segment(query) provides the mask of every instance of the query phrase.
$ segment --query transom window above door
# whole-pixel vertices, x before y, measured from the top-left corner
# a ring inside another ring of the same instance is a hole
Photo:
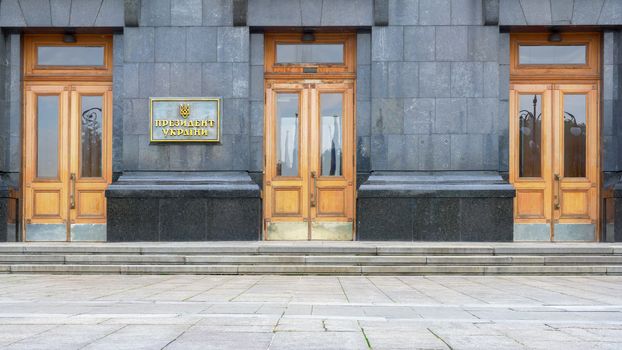
[[[512,81],[538,78],[555,79],[566,79],[585,78],[598,79],[600,74],[599,64],[600,60],[600,36],[596,33],[556,33],[552,35],[548,33],[512,33],[510,46],[511,54],[511,62],[510,72]]]
[[[350,75],[354,79],[356,68],[356,33],[265,33],[265,72],[268,76],[272,74],[301,74],[305,76],[314,76],[318,74],[341,74]]]
[[[112,35],[88,34],[76,34],[70,35],[58,34],[32,35],[26,34],[24,38],[24,78],[53,77],[74,77],[79,76],[88,77],[92,81],[96,77],[100,77],[104,80],[109,80],[112,75]]]

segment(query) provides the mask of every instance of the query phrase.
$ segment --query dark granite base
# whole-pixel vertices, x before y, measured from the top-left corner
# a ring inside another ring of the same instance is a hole
[[[603,175],[604,182],[602,194],[603,200],[601,203],[603,207],[601,211],[603,217],[601,221],[602,227],[601,241],[612,242],[622,242],[622,173],[618,172],[605,172]]]
[[[488,173],[454,174],[389,173],[374,174],[360,187],[357,204],[357,240],[435,241],[513,241],[513,206],[514,188],[497,175]]]
[[[121,176],[118,181],[112,184],[107,191],[108,207],[107,240],[111,242],[146,241],[204,241],[227,240],[260,240],[261,206],[259,188],[245,173],[132,173]]]
[[[14,242],[19,240],[17,223],[18,221],[17,215],[18,211],[18,201],[14,191],[10,191],[8,187],[2,183],[0,179],[0,242]]]

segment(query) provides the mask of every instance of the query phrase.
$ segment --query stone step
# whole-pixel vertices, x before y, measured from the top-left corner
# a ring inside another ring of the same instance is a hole
[[[474,255],[440,256],[433,255],[429,256],[410,255],[400,256],[336,255],[211,255],[149,254],[145,255],[135,254],[0,254],[0,263],[13,264],[60,264],[83,265],[188,265],[272,265],[276,264],[289,265],[341,265],[364,266],[372,265],[379,266],[438,265],[489,265],[498,266],[513,265],[545,265],[549,266],[580,265],[622,265],[622,255],[557,255],[547,256],[525,255],[501,256]]]
[[[340,265],[287,265],[283,264],[275,265],[131,265],[110,264],[106,265],[48,264],[47,264],[0,264],[0,273],[49,273],[64,274],[230,274],[267,274],[322,275],[446,275],[450,274],[469,275],[622,275],[622,266],[612,266],[608,265],[592,266],[577,265],[573,266],[483,266],[479,265],[465,266],[458,265],[454,266],[434,265],[418,266],[414,265],[406,266],[378,266],[374,265],[366,266]]]
[[[185,256],[196,255],[295,255],[316,256],[335,255],[372,256],[489,256],[509,256],[526,255],[530,256],[599,255],[607,256],[622,255],[622,244],[598,243],[474,243],[386,242],[271,242],[262,241],[258,242],[213,242],[159,243],[141,242],[133,243],[0,243],[0,254],[51,254],[55,255],[86,254],[125,255],[129,254],[144,255],[181,255]]]

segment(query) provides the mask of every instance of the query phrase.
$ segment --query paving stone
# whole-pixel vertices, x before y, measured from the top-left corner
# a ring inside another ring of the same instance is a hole
[[[277,332],[274,337],[270,346],[271,349],[319,349],[368,349],[364,336],[359,332]]]

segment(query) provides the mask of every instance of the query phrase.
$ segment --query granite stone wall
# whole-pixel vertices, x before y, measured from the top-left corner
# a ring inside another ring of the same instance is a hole
[[[498,26],[483,26],[481,1],[439,0],[394,0],[389,2],[389,27],[372,27],[371,88],[371,170],[413,171],[468,170],[499,170],[499,131],[504,129],[499,115],[500,107],[499,79],[500,37]]]
[[[249,58],[249,27],[232,27],[231,1],[222,0],[216,1],[184,1],[157,0],[142,2],[139,26],[134,28],[125,28],[123,40],[124,46],[123,79],[123,170],[163,170],[248,170],[250,157],[249,102],[250,63]],[[149,97],[172,96],[188,97],[201,96],[222,97],[222,143],[209,145],[167,144],[154,145],[149,143]]]

